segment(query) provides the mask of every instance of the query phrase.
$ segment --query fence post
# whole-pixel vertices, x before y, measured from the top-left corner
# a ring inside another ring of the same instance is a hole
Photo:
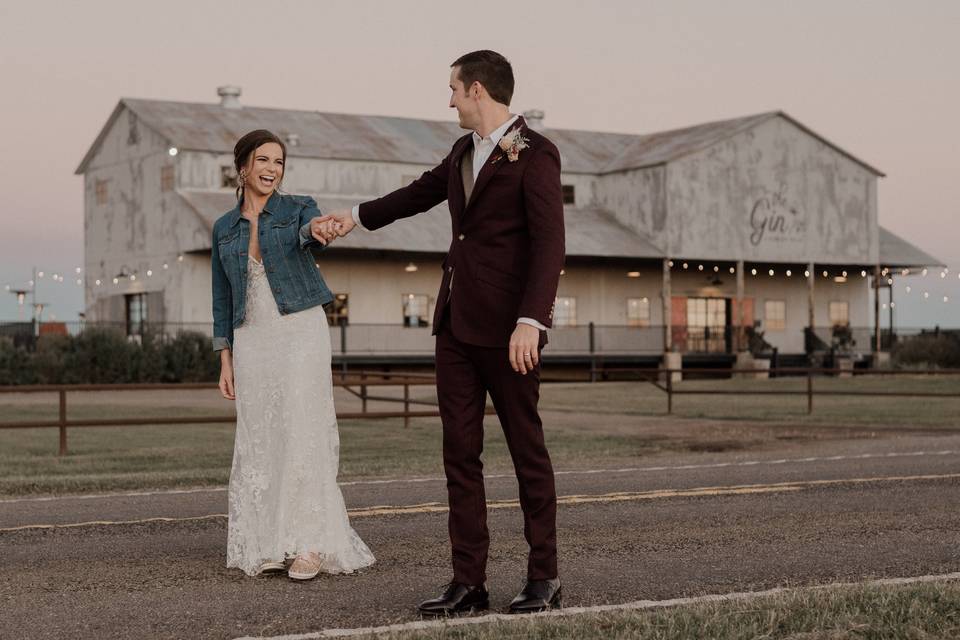
[[[58,455],[61,456],[66,455],[67,451],[66,415],[66,390],[62,388],[59,391],[59,451]]]
[[[595,324],[591,321],[588,326],[588,327],[590,362],[590,383],[596,383],[596,369],[595,348]]]
[[[409,418],[410,407],[409,384],[404,382],[404,410],[406,415],[404,417],[404,428],[408,428],[410,423],[410,416]]]
[[[367,413],[367,387],[365,384],[361,384],[362,413]],[[361,381],[366,379],[366,371],[361,372]]]
[[[807,372],[807,385],[808,415],[813,413],[813,394],[812,375],[812,371],[808,367]]]
[[[667,394],[668,404],[667,411],[668,415],[672,414],[673,394],[672,372],[669,368],[665,369],[666,373],[666,380]]]

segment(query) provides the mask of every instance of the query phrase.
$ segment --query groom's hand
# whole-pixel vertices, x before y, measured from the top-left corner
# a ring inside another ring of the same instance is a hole
[[[339,237],[344,237],[353,230],[356,226],[351,210],[340,210],[331,212],[328,216],[329,217],[336,221],[336,232]]]
[[[536,327],[525,323],[518,323],[511,337],[509,345],[509,357],[511,366],[514,370],[523,375],[533,370],[539,361],[539,344],[540,332]]]
[[[311,236],[323,245],[327,245],[340,235],[338,231],[339,223],[337,219],[331,215],[313,217],[310,221],[310,230]]]

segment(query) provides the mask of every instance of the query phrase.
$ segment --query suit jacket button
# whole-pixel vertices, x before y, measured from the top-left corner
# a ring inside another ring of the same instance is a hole
[[[459,233],[458,239],[462,241],[463,240],[465,239],[465,235],[461,233],[460,235]]]

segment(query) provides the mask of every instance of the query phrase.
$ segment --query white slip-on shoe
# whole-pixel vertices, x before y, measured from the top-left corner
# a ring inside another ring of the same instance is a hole
[[[262,563],[259,567],[258,572],[260,574],[273,574],[280,573],[286,570],[286,565],[282,562],[277,562],[270,561]]]
[[[294,560],[288,571],[288,575],[291,579],[298,580],[310,580],[317,576],[320,571],[321,565],[321,555],[315,552],[309,552],[307,553],[298,555]]]

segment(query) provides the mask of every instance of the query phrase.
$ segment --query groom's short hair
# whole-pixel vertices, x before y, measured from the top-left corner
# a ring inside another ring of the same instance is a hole
[[[479,82],[496,102],[509,106],[511,101],[514,88],[514,78],[511,64],[505,57],[498,53],[490,50],[480,50],[465,54],[452,63],[450,67],[459,67],[459,78],[463,83],[465,88],[469,88],[474,82]]]

